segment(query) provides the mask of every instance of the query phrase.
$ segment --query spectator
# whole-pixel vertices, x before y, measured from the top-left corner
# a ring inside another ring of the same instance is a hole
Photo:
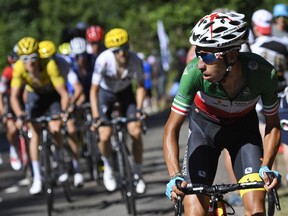
[[[288,25],[287,21],[288,15],[288,6],[285,4],[276,4],[273,9],[273,20],[272,31],[272,35],[273,35],[277,37],[288,37]]]

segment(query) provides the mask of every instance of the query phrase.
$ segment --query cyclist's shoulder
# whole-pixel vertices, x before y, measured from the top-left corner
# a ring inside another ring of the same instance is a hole
[[[16,76],[16,74],[19,75],[26,73],[25,65],[24,64],[21,60],[17,60],[14,65],[13,68],[13,77],[15,73]]]
[[[3,69],[2,74],[1,76],[6,78],[7,79],[11,79],[13,70],[13,67],[10,65],[7,66]]]
[[[254,72],[254,74],[261,73],[263,73],[262,74],[267,72],[269,73],[273,71],[274,69],[273,65],[270,64],[266,59],[259,55],[255,53],[251,52],[240,52],[239,57],[240,58],[238,58],[242,67],[242,70],[247,71]]]

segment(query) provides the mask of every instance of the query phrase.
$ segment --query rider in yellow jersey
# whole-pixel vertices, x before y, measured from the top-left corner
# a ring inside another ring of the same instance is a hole
[[[12,108],[17,117],[16,126],[21,128],[23,121],[23,116],[27,119],[32,119],[45,114],[48,110],[50,115],[59,115],[67,110],[69,101],[69,97],[65,85],[64,79],[61,75],[55,61],[51,59],[48,60],[39,58],[38,47],[38,41],[32,37],[23,37],[17,44],[17,52],[19,59],[14,65],[11,83],[11,94],[10,99]],[[33,172],[33,183],[29,191],[31,195],[41,193],[42,185],[40,171],[38,152],[39,138],[39,128],[37,124],[29,122],[28,127],[32,134],[29,146]],[[61,135],[60,131],[61,127],[61,120],[53,120],[49,122],[49,128],[55,139],[55,144],[58,145],[61,141]],[[27,94],[27,98],[25,98],[25,111],[21,108],[18,98],[21,94],[21,89],[22,85],[26,85]]]
[[[70,99],[69,100],[69,107],[68,111],[71,115],[71,118],[67,118],[68,145],[69,144],[72,153],[73,161],[72,159],[73,164],[74,178],[74,186],[77,187],[83,186],[84,179],[82,175],[79,171],[79,165],[78,161],[79,157],[79,146],[76,144],[79,143],[75,122],[75,117],[73,111],[74,111],[74,107],[82,96],[84,97],[83,89],[75,71],[73,71],[70,59],[66,56],[56,53],[56,47],[54,43],[50,40],[47,40],[39,42],[39,48],[38,53],[39,51],[40,58],[47,59],[47,60],[51,59],[55,60],[60,72],[63,77],[65,81],[66,87],[68,82],[73,88],[73,93],[69,94]]]

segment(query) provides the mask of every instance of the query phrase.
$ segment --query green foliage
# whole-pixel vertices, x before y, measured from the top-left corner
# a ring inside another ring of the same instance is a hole
[[[264,8],[272,11],[273,5],[281,0],[275,0],[272,5],[270,0],[260,0],[256,1],[240,0],[220,0],[216,1],[206,0],[141,0],[123,0],[119,1],[111,0],[53,0],[1,0],[0,5],[2,12],[0,15],[0,38],[1,54],[0,65],[3,69],[5,62],[7,53],[9,53],[18,40],[27,35],[35,37],[40,40],[47,39],[53,40],[58,45],[61,41],[63,30],[66,27],[74,28],[77,22],[82,21],[88,24],[98,24],[104,27],[106,31],[115,27],[122,27],[127,29],[130,35],[132,49],[148,54],[153,50],[159,50],[159,44],[157,34],[157,20],[161,19],[163,22],[170,41],[170,48],[173,55],[176,47],[190,47],[188,40],[193,25],[204,15],[209,13],[216,8],[229,8],[246,14],[248,22],[251,18],[251,15],[255,9]]]

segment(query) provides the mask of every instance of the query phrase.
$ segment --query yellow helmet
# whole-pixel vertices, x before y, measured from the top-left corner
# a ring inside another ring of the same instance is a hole
[[[129,41],[128,34],[126,30],[121,28],[113,28],[115,29],[111,29],[105,36],[105,45],[107,48],[118,47],[128,42]]]
[[[46,41],[41,41],[39,44],[39,48],[38,50],[40,58],[48,58],[53,56],[56,52],[56,48],[55,44],[52,41],[48,40],[44,40]]]
[[[69,42],[65,42],[61,44],[60,44],[58,48],[60,54],[67,55],[71,54],[71,47]]]
[[[31,37],[23,37],[17,44],[17,55],[28,55],[32,53],[37,53],[38,51],[38,42],[35,38]]]

